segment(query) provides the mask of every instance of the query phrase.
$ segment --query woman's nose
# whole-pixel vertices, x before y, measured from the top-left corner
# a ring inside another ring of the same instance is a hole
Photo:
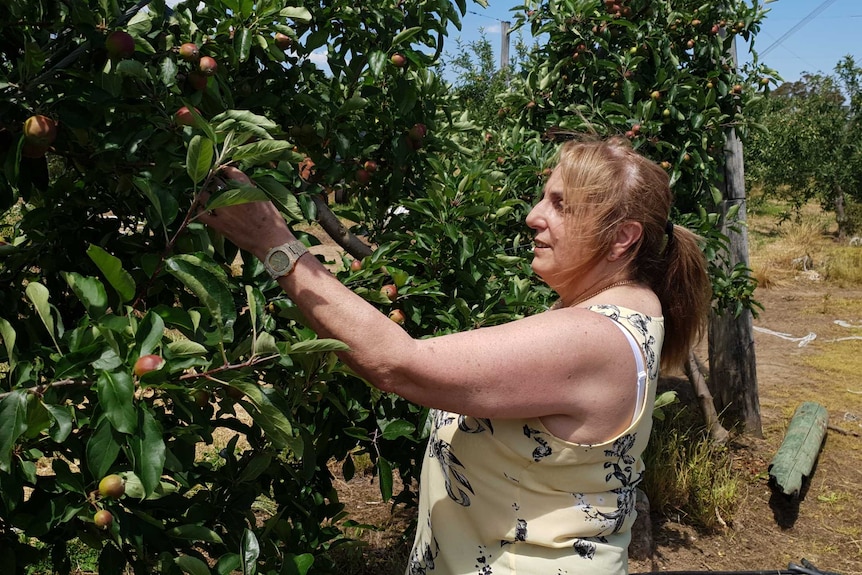
[[[532,229],[539,229],[542,224],[542,218],[540,210],[541,202],[540,202],[534,206],[527,215],[525,221],[528,227]]]

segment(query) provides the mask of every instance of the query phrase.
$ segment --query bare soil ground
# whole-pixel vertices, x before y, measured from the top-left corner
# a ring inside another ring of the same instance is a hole
[[[762,255],[759,262],[753,257],[755,273],[759,264],[769,270],[771,288],[757,288],[756,297],[765,308],[753,322],[763,437],[735,435],[730,444],[733,466],[741,481],[738,510],[723,530],[706,534],[686,524],[686,517],[652,517],[654,552],[650,559],[630,563],[631,572],[769,571],[773,573],[805,558],[823,571],[852,575],[862,575],[862,339],[862,289],[858,284],[843,286],[822,279],[806,270],[778,269]],[[340,484],[340,493],[354,520],[378,526],[380,530],[358,533],[365,546],[346,552],[340,573],[353,575],[401,573],[409,545],[398,537],[411,518],[410,511],[394,510],[380,500],[378,487],[370,478],[359,475],[350,482]],[[830,426],[815,467],[797,499],[776,495],[768,483],[768,465],[784,438],[795,409],[804,401],[815,401],[827,407]],[[698,355],[705,359],[707,354],[704,348]]]

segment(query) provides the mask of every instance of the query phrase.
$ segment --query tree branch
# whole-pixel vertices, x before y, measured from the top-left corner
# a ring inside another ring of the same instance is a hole
[[[330,237],[340,246],[352,256],[357,259],[361,259],[372,254],[373,250],[347,229],[331,210],[322,194],[313,194],[312,198],[317,211],[317,221]]]
[[[704,418],[711,437],[715,442],[721,444],[726,443],[729,437],[729,433],[720,423],[713,399],[705,380],[702,369],[702,365],[693,350],[689,354],[688,359],[684,366],[685,373],[690,382],[699,401]]]

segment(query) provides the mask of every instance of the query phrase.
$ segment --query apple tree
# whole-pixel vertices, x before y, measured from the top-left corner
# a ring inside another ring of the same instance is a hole
[[[75,538],[98,550],[100,573],[326,573],[346,519],[329,468],[336,461],[349,479],[358,453],[371,455],[384,496],[391,497],[395,468],[409,486],[421,448],[424,410],[374,390],[334,360],[341,342],[317,339],[260,264],[196,222],[198,210],[267,198],[273,200],[296,231],[312,248],[321,242],[310,222],[318,219],[350,252],[338,276],[417,337],[494,323],[536,308],[547,294],[529,289],[518,226],[531,199],[524,189],[503,183],[500,163],[471,155],[473,145],[493,147],[466,118],[454,113],[448,89],[430,68],[442,51],[446,29],[467,10],[463,1],[305,3],[293,0],[182,2],[9,1],[0,5],[0,205],[3,211],[0,254],[0,518],[0,558],[7,572],[18,574],[45,558],[58,573],[71,570],[66,542]],[[548,150],[513,132],[511,181],[536,187]],[[353,234],[340,227],[332,207],[356,223]],[[198,205],[202,190],[215,191],[208,206]]]
[[[858,230],[859,222],[849,216],[851,206],[860,202],[862,149],[856,136],[862,116],[860,116],[862,71],[851,56],[847,56],[836,66],[834,75],[808,74],[797,82],[781,84],[759,107],[759,120],[766,130],[754,134],[747,150],[748,179],[759,184],[767,195],[788,201],[791,207],[788,217],[812,199],[818,201],[825,210],[835,213],[839,239],[843,239]]]

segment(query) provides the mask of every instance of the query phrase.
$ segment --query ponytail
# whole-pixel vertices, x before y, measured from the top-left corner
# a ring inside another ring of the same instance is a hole
[[[711,299],[711,283],[707,273],[705,258],[699,246],[698,236],[683,226],[672,225],[668,229],[668,238],[664,252],[665,268],[663,273],[655,273],[643,280],[649,283],[661,302],[665,324],[665,337],[661,357],[661,367],[665,369],[679,367],[685,362],[690,350],[699,340],[704,332]]]

